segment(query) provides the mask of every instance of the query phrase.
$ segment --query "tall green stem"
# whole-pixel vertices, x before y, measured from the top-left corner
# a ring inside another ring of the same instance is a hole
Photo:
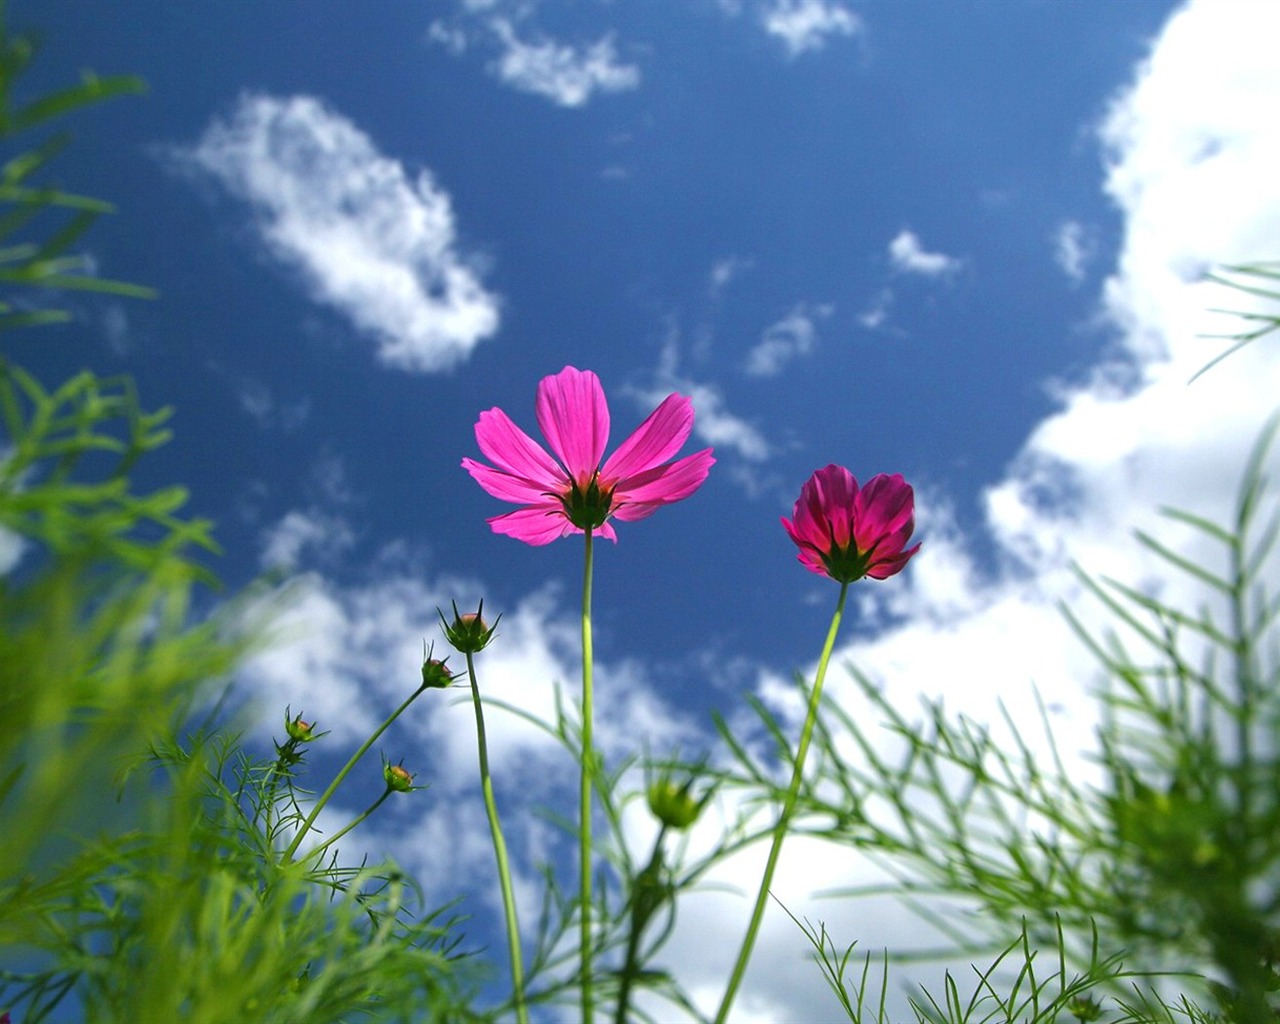
[[[283,862],[290,862],[298,847],[309,832],[317,816],[333,795],[346,777],[382,734],[412,703],[428,687],[424,684],[416,690],[375,730],[338,773],[316,803],[283,855]]]
[[[593,944],[591,920],[592,892],[592,794],[594,771],[592,670],[593,659],[591,617],[593,558],[593,530],[588,526],[585,531],[585,557],[582,608],[583,685],[582,690],[582,746],[580,764],[579,852],[580,856],[580,947],[582,1024],[592,1024],[593,1014]]]
[[[521,949],[517,915],[506,846],[500,824],[488,761],[486,733],[479,690],[471,651],[465,652],[476,718],[480,775],[483,795],[494,847],[503,902],[516,1016],[519,1024],[527,1024],[528,1014],[525,997]]]
[[[724,1024],[727,1018],[751,956],[768,898],[771,883],[796,804],[803,776],[803,769],[817,717],[825,675],[842,617],[849,583],[843,581],[836,607],[821,655],[795,759],[790,785],[773,833],[772,843],[751,919],[725,993],[715,1019],[716,1024]]]

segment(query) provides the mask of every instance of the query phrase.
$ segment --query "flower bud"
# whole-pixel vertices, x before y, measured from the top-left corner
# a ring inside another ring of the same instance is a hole
[[[304,721],[301,714],[291,718],[287,710],[286,714],[285,725],[286,732],[293,742],[310,742],[316,739],[315,724]]]
[[[403,768],[402,764],[395,764],[385,763],[384,768],[384,778],[389,789],[399,792],[409,792],[417,788],[413,784],[414,775]]]
[[[665,826],[679,830],[686,829],[695,822],[710,796],[710,792],[697,799],[690,792],[695,779],[691,778],[679,785],[665,772],[647,787],[646,796],[650,812]]]
[[[1101,1018],[1103,1009],[1095,999],[1089,994],[1075,995],[1067,1002],[1067,1011],[1081,1024],[1091,1024]]]
[[[483,602],[482,600],[476,613],[459,613],[456,603],[451,601],[454,615],[452,622],[447,622],[441,611],[437,608],[446,637],[451,645],[461,653],[476,653],[484,649],[492,639],[497,623],[497,619],[492,627],[486,625],[482,617]]]
[[[447,667],[447,659],[434,659],[432,655],[433,651],[427,648],[424,641],[424,660],[422,664],[422,684],[424,688],[447,688],[452,684],[454,676]]]

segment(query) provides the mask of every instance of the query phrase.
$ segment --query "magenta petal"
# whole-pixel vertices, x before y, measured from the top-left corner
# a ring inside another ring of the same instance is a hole
[[[885,579],[899,572],[916,552],[921,548],[918,542],[915,546],[892,557],[878,562],[868,569],[866,576],[877,579]]]
[[[603,486],[611,486],[619,481],[657,467],[675,455],[684,444],[692,430],[694,415],[691,399],[676,393],[667,397],[618,448],[605,463],[601,470],[601,478]]]
[[[913,490],[899,474],[889,475],[882,474],[870,479],[856,498],[855,506],[857,524],[855,540],[861,550],[870,550],[878,541],[901,530],[913,520],[914,501]],[[909,530],[903,541],[910,535]]]
[[[468,458],[463,458],[462,465],[485,491],[494,497],[523,505],[537,503],[545,498],[547,489],[545,485],[506,472],[483,464]]]
[[[859,490],[856,478],[844,467],[831,464],[815,472],[812,479],[815,487],[811,497],[810,508],[816,520],[824,524],[830,541],[840,548],[847,548],[853,534],[856,515],[856,500]]]
[[[513,537],[531,545],[539,546],[547,544],[564,536],[573,531],[572,526],[561,510],[548,506],[523,508],[487,520],[494,532]]]
[[[712,454],[713,449],[708,448],[664,466],[658,467],[619,482],[614,492],[614,503],[621,508],[631,503],[642,504],[654,503],[663,504],[684,499],[693,493],[705,480],[715,460]],[[620,512],[614,512],[621,518]]]
[[[542,431],[553,451],[560,459],[572,480],[584,485],[598,469],[608,440],[610,421],[605,395],[596,374],[567,366],[558,374],[544,378],[538,385],[536,413]]]
[[[501,469],[513,475],[546,484],[544,490],[557,489],[558,485],[567,482],[563,471],[543,448],[520,428],[498,407],[481,413],[475,428],[477,442],[482,452]]]

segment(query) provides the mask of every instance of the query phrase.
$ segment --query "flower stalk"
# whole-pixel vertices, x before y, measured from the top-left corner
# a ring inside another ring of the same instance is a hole
[[[584,1024],[593,1024],[593,946],[591,913],[592,899],[592,794],[594,775],[593,719],[593,652],[591,615],[593,560],[593,531],[589,526],[585,531],[585,548],[581,630],[583,658],[582,695],[582,726],[580,772],[579,852],[580,866],[580,949],[582,1017]]]
[[[477,729],[478,755],[482,792],[493,843],[503,904],[516,1018],[519,1024],[528,1024],[528,1012],[525,997],[522,956],[516,907],[507,850],[498,814],[488,759],[486,734],[480,694],[474,666],[474,651],[464,650],[474,706]]]
[[[750,921],[727,987],[715,1019],[716,1024],[723,1024],[726,1020],[750,959],[762,920],[773,877],[795,808],[803,776],[803,770],[816,721],[826,672],[842,618],[849,584],[844,580],[821,654],[795,758],[790,784],[773,832],[770,850]]]

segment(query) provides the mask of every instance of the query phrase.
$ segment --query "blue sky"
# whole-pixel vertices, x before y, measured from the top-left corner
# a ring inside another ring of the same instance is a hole
[[[601,544],[595,578],[602,734],[624,753],[639,735],[692,752],[708,742],[710,708],[735,718],[753,691],[789,715],[789,674],[815,659],[836,587],[802,570],[778,521],[815,467],[838,461],[859,476],[901,471],[916,487],[922,552],[902,577],[861,589],[845,652],[908,703],[927,693],[985,715],[997,700],[1028,709],[1032,683],[1051,693],[1068,734],[1087,744],[1089,669],[1054,608],[1079,596],[1068,564],[1136,579],[1151,571],[1128,535],[1160,503],[1219,513],[1245,447],[1276,399],[1277,362],[1259,345],[1188,387],[1187,378],[1214,354],[1204,309],[1243,304],[1198,280],[1212,264],[1280,256],[1280,196],[1272,122],[1280,80],[1261,44],[1275,15],[1264,3],[861,3],[815,0],[187,4],[14,2],[11,19],[48,36],[31,88],[60,84],[83,69],[144,76],[151,92],[82,117],[61,180],[117,202],[120,215],[94,228],[90,254],[103,274],[158,287],[156,303],[77,299],[75,323],[14,339],[15,355],[49,375],[82,367],[134,373],[146,403],[175,405],[177,439],[145,469],[148,481],[188,483],[194,512],[219,522],[220,574],[234,588],[274,567],[294,579],[291,640],[245,671],[244,689],[313,713],[344,742],[383,714],[411,682],[437,605],[483,597],[506,627],[484,670],[490,691],[546,712],[553,682],[576,680],[574,617],[582,551],[571,540],[536,549],[490,533],[484,518],[505,511],[461,470],[479,411],[497,405],[532,432],[536,381],[568,364],[597,371],[612,403],[615,445],[671,390],[694,397],[696,447],[715,445],[718,464],[699,493]],[[488,882],[479,801],[409,813],[366,840],[416,866],[434,841],[450,866]],[[790,979],[804,941],[782,921],[765,933],[739,1019],[823,1019],[824,991]],[[405,724],[406,756],[444,793],[470,793],[474,750],[456,711],[420,709]],[[718,896],[675,939],[693,989],[711,999],[728,967],[706,953],[741,933],[746,902]],[[511,801],[548,796],[561,769],[537,736],[511,721],[497,726],[497,768],[547,778]],[[851,921],[843,938],[876,949],[910,930],[886,909],[879,930]],[[793,876],[842,878],[856,867],[798,847]],[[531,825],[515,842],[528,857],[545,839]],[[725,876],[750,888],[750,858]]]

